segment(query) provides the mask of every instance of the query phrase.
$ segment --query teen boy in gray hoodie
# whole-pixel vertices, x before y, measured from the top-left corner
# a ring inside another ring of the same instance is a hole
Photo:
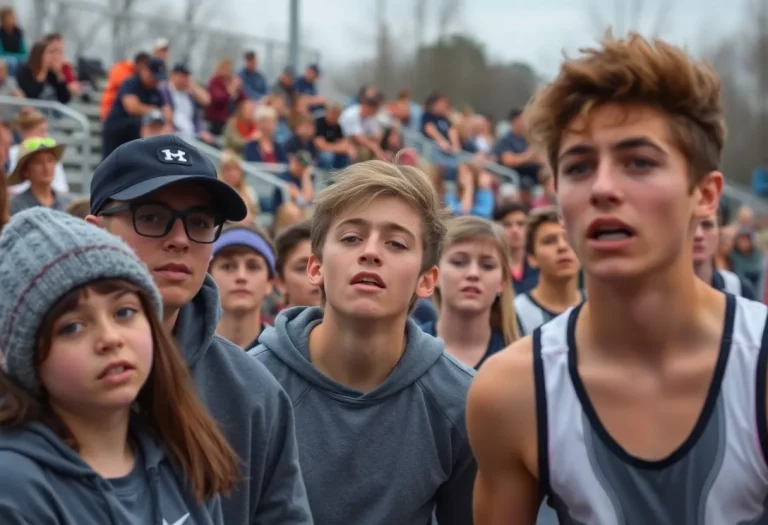
[[[321,524],[378,525],[426,525],[434,512],[440,525],[470,525],[475,465],[465,430],[465,400],[474,372],[443,352],[443,343],[423,332],[407,315],[417,298],[430,296],[436,283],[438,261],[445,232],[443,208],[426,175],[414,168],[372,161],[357,164],[343,171],[335,182],[316,197],[311,239],[312,251],[307,272],[312,283],[322,287],[325,295],[325,309],[295,307],[279,314],[275,327],[266,329],[252,354],[264,363],[286,389],[294,405],[302,470],[314,519]]]
[[[162,295],[166,328],[173,332],[201,397],[240,460],[241,481],[230,496],[221,502],[226,525],[312,524],[299,468],[291,400],[263,365],[229,342],[215,334],[220,315],[218,291],[212,278],[206,274],[214,243],[225,220],[240,221],[247,215],[245,205],[233,189],[217,179],[214,165],[193,147],[175,136],[166,135],[129,142],[119,147],[96,168],[91,185],[91,214],[85,220],[104,228],[126,241],[149,268]]]

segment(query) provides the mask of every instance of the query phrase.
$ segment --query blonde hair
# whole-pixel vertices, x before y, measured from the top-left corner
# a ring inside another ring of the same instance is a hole
[[[220,180],[224,180],[223,175],[223,167],[230,165],[237,166],[241,174],[240,181],[234,188],[245,202],[247,207],[252,213],[256,213],[260,212],[258,203],[254,198],[252,191],[245,181],[245,177],[243,172],[242,159],[234,150],[228,149],[224,149],[221,153],[219,165],[217,172],[217,176]]]
[[[394,163],[376,160],[357,163],[343,170],[336,175],[332,184],[318,193],[314,200],[314,212],[312,220],[311,237],[312,253],[322,261],[322,249],[331,224],[340,213],[352,206],[364,206],[379,197],[396,197],[409,205],[420,214],[422,223],[422,242],[423,254],[421,272],[438,264],[443,245],[446,229],[445,223],[448,213],[436,193],[428,176],[418,168],[397,164],[396,158]]]
[[[450,219],[447,223],[447,232],[445,240],[445,249],[459,243],[481,240],[491,242],[497,250],[502,268],[502,288],[501,295],[496,299],[491,307],[491,313],[490,320],[491,328],[501,332],[506,346],[520,338],[514,303],[514,294],[509,271],[509,248],[503,229],[497,224],[482,218],[471,216],[463,216]],[[433,303],[440,312],[442,298],[440,290],[436,288],[433,294]]]
[[[524,113],[530,140],[535,147],[545,152],[554,174],[558,174],[558,154],[563,135],[577,117],[585,117],[595,108],[612,103],[649,106],[657,109],[668,115],[672,139],[687,160],[691,186],[701,180],[706,174],[719,169],[726,134],[720,80],[714,68],[706,63],[693,61],[683,50],[660,40],[647,40],[635,32],[624,39],[616,39],[608,32],[599,48],[581,49],[582,56],[564,62],[556,79],[537,93]]]
[[[233,63],[231,59],[227,57],[222,57],[217,63],[214,72],[214,76],[219,76],[223,75],[223,72],[226,67],[229,67],[231,72],[233,67]]]
[[[272,107],[264,104],[260,104],[256,111],[255,120],[258,122],[267,119],[275,121],[277,118],[277,111]]]

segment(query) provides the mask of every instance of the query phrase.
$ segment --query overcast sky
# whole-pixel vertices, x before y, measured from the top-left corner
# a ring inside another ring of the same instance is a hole
[[[491,56],[499,59],[529,61],[546,74],[556,70],[563,49],[571,51],[594,41],[598,32],[589,15],[590,10],[601,13],[607,21],[616,22],[617,0],[538,0],[534,2],[519,0],[465,0],[462,19],[458,28],[474,35],[486,44]],[[376,0],[301,0],[301,25],[307,36],[305,44],[321,49],[324,62],[336,63],[372,55]],[[738,32],[745,21],[744,9],[749,0],[665,0],[623,0],[628,19],[633,4],[639,1],[645,4],[638,29],[648,34],[654,26],[660,6],[666,5],[663,36],[694,51],[699,50],[709,42]],[[289,0],[230,0],[230,11],[241,12],[235,17],[228,17],[227,23],[236,23],[240,30],[258,33],[275,38],[288,38]],[[414,0],[386,0],[388,15],[403,42],[411,38]],[[428,0],[433,13],[428,33],[435,34],[436,8],[442,0]]]

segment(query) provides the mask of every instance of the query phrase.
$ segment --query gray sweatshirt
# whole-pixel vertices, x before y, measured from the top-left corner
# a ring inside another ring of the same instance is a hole
[[[265,364],[287,391],[294,405],[301,466],[315,523],[322,525],[428,525],[434,510],[440,525],[470,525],[472,521],[472,495],[476,466],[468,443],[465,420],[465,401],[474,372],[443,352],[442,342],[424,332],[410,319],[406,328],[407,345],[401,360],[384,382],[370,392],[362,393],[335,382],[316,369],[309,360],[308,338],[311,331],[322,319],[321,308],[293,308],[280,313],[273,328],[267,328],[260,338],[260,345],[250,352]]]
[[[191,373],[198,392],[240,460],[242,481],[228,498],[222,500],[225,525],[312,525],[312,521],[299,465],[292,404],[286,392],[264,366],[233,344],[215,334],[220,316],[219,292],[212,278],[208,275],[201,290],[192,302],[181,308],[175,331],[178,344]]]
[[[136,447],[135,467],[128,476],[114,480],[106,480],[93,470],[48,427],[37,421],[19,429],[1,429],[0,435],[0,522],[4,525],[161,525],[170,524],[199,525],[224,525],[218,496],[206,504],[198,504],[193,496],[185,487],[181,474],[174,469],[163,447],[146,432],[132,425],[132,433]]]

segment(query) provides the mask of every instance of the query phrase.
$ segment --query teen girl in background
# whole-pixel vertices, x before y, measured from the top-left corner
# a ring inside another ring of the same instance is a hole
[[[518,339],[518,328],[513,302],[513,294],[509,272],[508,247],[502,228],[489,221],[476,217],[466,216],[451,219],[448,223],[443,253],[440,259],[438,285],[433,295],[434,301],[439,313],[438,321],[425,323],[422,327],[425,332],[444,340],[446,351],[468,366],[478,369],[489,356],[501,350]]]
[[[233,453],[195,394],[183,360],[160,322],[162,300],[147,269],[120,239],[67,214],[36,207],[16,215],[0,235],[0,287],[4,292],[0,307],[0,346],[3,356],[0,378],[0,481],[0,523],[7,525],[106,525],[183,523],[187,525],[218,525],[223,523],[218,494],[226,494],[236,481],[236,461]]]

